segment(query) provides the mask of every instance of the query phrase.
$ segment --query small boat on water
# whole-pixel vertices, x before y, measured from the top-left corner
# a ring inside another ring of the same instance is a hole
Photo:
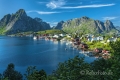
[[[34,36],[33,39],[36,40],[37,38],[38,37]]]

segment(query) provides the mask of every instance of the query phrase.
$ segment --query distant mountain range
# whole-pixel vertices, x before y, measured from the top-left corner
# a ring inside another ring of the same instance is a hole
[[[45,22],[41,21],[43,20],[39,18],[34,18],[34,19],[28,16],[27,15],[24,9],[22,9],[18,10],[15,14],[8,14],[3,17],[0,21],[0,34],[5,34],[3,33],[10,34],[14,34],[20,32],[33,31],[37,32],[36,31],[46,30],[51,29],[49,24]]]
[[[34,32],[38,31],[47,30],[51,29],[50,25],[42,20],[43,19],[38,18],[34,18],[34,19],[28,16],[27,15],[24,9],[20,9],[14,14],[8,14],[3,17],[0,21],[0,34],[13,34],[21,32],[34,31]],[[55,29],[59,29],[64,31],[65,32],[73,33],[76,32],[89,33],[93,33],[97,34],[95,33],[112,32],[110,31],[114,32],[118,31],[114,26],[112,22],[109,20],[107,20],[104,22],[97,20],[90,19],[89,17],[83,16],[85,17],[77,18],[65,21],[62,21],[57,24],[58,25],[52,28]]]
[[[71,33],[75,32],[90,33],[99,33],[108,32],[112,32],[110,31],[114,32],[118,31],[114,26],[112,22],[109,20],[107,20],[104,22],[97,20],[90,19],[89,17],[84,16],[84,17],[72,19],[70,20],[65,21],[67,22],[62,21],[58,23],[56,27],[53,28],[56,29],[60,29],[65,31],[66,32],[70,32]]]

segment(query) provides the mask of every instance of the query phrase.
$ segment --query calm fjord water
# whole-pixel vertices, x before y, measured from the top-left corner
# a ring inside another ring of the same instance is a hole
[[[0,73],[1,73],[6,69],[8,64],[10,63],[14,63],[15,64],[15,68],[16,70],[22,72],[20,73],[25,73],[26,70],[28,66],[36,66],[38,70],[39,69],[43,69],[49,74],[51,74],[53,70],[55,70],[56,69],[59,62],[64,62],[64,61],[74,57],[77,55],[81,56],[85,56],[84,55],[79,53],[79,51],[72,48],[69,48],[65,43],[59,42],[48,41],[42,40],[33,40],[33,38],[31,37],[12,37],[4,36],[0,36]],[[93,57],[85,57],[85,61],[87,62],[91,62],[95,60],[95,58]],[[68,49],[69,50],[65,50],[66,46]]]

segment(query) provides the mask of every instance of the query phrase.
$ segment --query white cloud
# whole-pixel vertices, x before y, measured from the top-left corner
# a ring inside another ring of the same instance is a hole
[[[27,13],[36,12],[35,10],[29,10],[31,11],[26,11]]]
[[[46,7],[53,9],[58,8],[66,4],[67,3],[63,0],[59,0],[55,1],[56,0],[52,1],[45,5],[48,6]]]
[[[50,14],[61,13],[59,12],[54,12],[56,11],[52,12],[48,12],[40,11],[35,11],[39,14]]]
[[[83,2],[75,3],[66,3],[66,1],[64,0],[53,0],[46,4],[47,7],[53,9],[59,8],[60,9],[69,9],[82,8],[94,8],[103,7],[116,5],[114,3],[108,4],[94,4],[90,5],[76,6],[64,6],[67,4],[81,4],[79,5],[83,4]],[[100,2],[98,1],[91,1],[91,3],[96,2]]]
[[[103,20],[113,20],[117,18],[118,17],[103,17]]]
[[[98,4],[88,5],[80,6],[70,7],[72,6],[65,7],[61,7],[59,8],[65,9],[69,9],[82,8],[94,8],[101,7],[112,6],[116,4],[111,3],[113,4]]]
[[[62,12],[52,11],[53,12],[49,11],[42,11],[30,10],[32,11],[27,11],[27,13],[36,12],[39,14],[43,15],[44,14],[51,14],[60,13]]]

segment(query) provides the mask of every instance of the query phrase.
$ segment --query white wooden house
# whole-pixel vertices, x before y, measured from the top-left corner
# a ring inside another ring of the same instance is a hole
[[[103,38],[104,37],[100,36],[96,38],[98,39],[96,40],[101,40],[102,42]]]
[[[59,34],[59,36],[64,37],[64,34]]]
[[[58,38],[59,36],[58,35],[54,35],[53,38]]]
[[[118,39],[117,38],[113,38],[113,37],[109,39],[108,38],[107,42],[114,42]]]
[[[93,37],[88,37],[88,41],[92,41],[90,42],[95,41],[103,41],[104,40],[102,36],[96,37],[91,36]]]

